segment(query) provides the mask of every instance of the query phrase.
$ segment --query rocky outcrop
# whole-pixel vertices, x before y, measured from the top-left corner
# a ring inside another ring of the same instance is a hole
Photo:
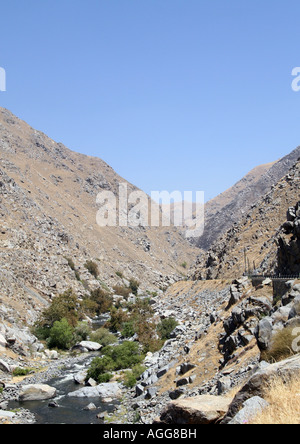
[[[286,275],[300,275],[300,201],[294,207],[290,207],[287,212],[287,221],[283,224],[281,233],[278,237],[278,243],[277,274]]]
[[[193,398],[174,401],[168,405],[162,413],[159,421],[155,423],[190,425],[201,425],[216,424],[224,418],[232,401],[232,398],[217,396],[204,395]]]

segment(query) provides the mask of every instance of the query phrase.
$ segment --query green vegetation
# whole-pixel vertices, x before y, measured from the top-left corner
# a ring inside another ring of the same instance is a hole
[[[145,372],[146,369],[147,368],[139,364],[138,364],[130,371],[126,371],[125,374],[123,381],[124,385],[129,388],[133,388],[136,384],[138,379],[140,379],[141,375]]]
[[[170,318],[165,319],[157,326],[157,330],[162,340],[166,340],[170,339],[170,335],[173,330],[175,329],[178,324],[175,318],[170,317]]]
[[[71,347],[72,343],[74,329],[69,324],[67,319],[64,318],[60,321],[56,321],[50,331],[48,340],[48,344],[49,348],[56,348],[64,350],[68,350]]]
[[[117,339],[115,335],[109,332],[106,328],[102,327],[101,328],[92,333],[91,333],[90,337],[91,341],[96,342],[100,344],[104,347],[111,345],[117,342]]]
[[[143,361],[144,357],[139,350],[139,346],[137,343],[129,342],[125,342],[118,346],[108,346],[103,349],[102,352],[104,356],[101,358],[95,358],[92,362],[88,371],[86,379],[87,380],[91,378],[99,383],[105,379],[107,383],[111,378],[108,379],[111,371],[114,371],[131,368],[136,368],[134,374],[137,375],[138,371],[136,367],[139,364]]]
[[[12,373],[14,377],[26,376],[31,373],[34,373],[35,370],[32,368],[22,368],[18,367],[14,369]]]

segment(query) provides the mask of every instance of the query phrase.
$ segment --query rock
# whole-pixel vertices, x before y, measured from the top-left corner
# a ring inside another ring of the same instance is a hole
[[[73,378],[74,378],[75,383],[82,385],[86,384],[85,383],[85,380],[87,376],[88,371],[86,370],[84,370],[80,372],[76,374],[75,374]]]
[[[183,378],[179,380],[178,380],[176,384],[177,387],[182,387],[180,386],[188,385],[189,383],[189,378]]]
[[[23,386],[19,396],[19,400],[20,402],[31,401],[38,401],[50,399],[55,397],[56,395],[56,389],[48,385],[40,384],[31,384],[33,385],[29,385]]]
[[[48,405],[48,407],[53,408],[58,408],[59,406],[57,402],[55,401],[50,401]]]
[[[136,397],[137,397],[141,396],[144,392],[144,386],[140,384],[136,385],[135,392],[136,390]]]
[[[15,413],[7,411],[0,411],[0,419],[11,419],[15,417],[16,415]]]
[[[79,346],[84,348],[88,350],[89,351],[98,351],[102,349],[104,347],[98,343],[89,341],[83,341],[79,343]]]
[[[171,424],[183,424],[181,425],[190,424],[192,425],[197,424],[216,424],[225,416],[232,401],[232,398],[217,396],[203,395],[201,396],[179,400],[171,402],[162,413],[160,419],[160,423]]]
[[[290,311],[289,318],[289,320],[300,316],[300,296],[299,296],[294,300],[293,305]]]
[[[185,393],[185,389],[177,389],[169,393],[169,397],[173,400],[176,400],[177,399]]]
[[[94,405],[96,404],[91,403],[85,407],[84,410],[89,411],[91,411],[96,409],[98,408]]]
[[[69,393],[67,397],[75,397],[86,398],[84,397],[90,398],[94,397],[109,398],[118,398],[122,396],[121,388],[120,384],[116,383],[104,383],[94,387],[85,387],[73,392]]]
[[[57,351],[53,350],[45,350],[44,352],[48,359],[55,360],[57,360],[59,356]]]
[[[148,388],[145,396],[145,399],[149,400],[156,396],[156,395],[158,391],[159,390],[155,387],[150,387],[152,388]]]
[[[270,341],[272,337],[272,325],[267,318],[265,318],[260,321],[258,325],[257,340],[258,345],[261,350],[265,350],[269,347]]]
[[[168,371],[169,370],[169,366],[166,366],[162,368],[157,372],[157,377],[158,379],[165,375]]]
[[[266,386],[274,377],[279,376],[283,379],[289,377],[300,374],[300,354],[274,364],[268,364],[261,361],[259,370],[255,373],[238,393],[233,400],[228,410],[228,414],[224,421],[226,423],[232,420],[241,408],[243,403],[254,396],[263,396],[263,393]]]
[[[185,374],[196,367],[196,365],[189,363],[184,363],[182,364],[176,368],[176,374],[179,375],[183,375]]]
[[[8,345],[6,340],[4,336],[1,334],[0,335],[0,346],[4,348],[8,346],[6,345]]]
[[[229,377],[222,377],[218,382],[217,384],[218,394],[220,396],[224,394],[225,393],[230,390],[231,386],[231,378]]]
[[[252,420],[259,414],[267,407],[269,406],[269,403],[262,398],[258,396],[254,396],[248,400],[243,403],[243,407],[238,414],[234,417],[232,421],[229,422],[229,424],[236,424],[234,425],[246,424],[250,422]]]
[[[1,370],[6,373],[10,373],[11,372],[11,368],[10,367],[6,362],[0,359],[0,370]]]

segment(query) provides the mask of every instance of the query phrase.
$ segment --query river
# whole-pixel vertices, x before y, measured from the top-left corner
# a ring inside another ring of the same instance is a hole
[[[112,413],[120,403],[117,399],[107,403],[102,402],[100,398],[86,398],[68,397],[68,393],[78,390],[81,386],[75,383],[74,379],[74,375],[88,368],[89,365],[95,356],[99,356],[99,353],[92,353],[75,363],[68,364],[60,371],[60,375],[46,381],[39,381],[39,383],[44,383],[56,388],[57,394],[53,400],[25,402],[10,401],[9,406],[10,410],[21,408],[31,411],[35,416],[36,420],[36,424],[103,424],[103,420],[96,417],[101,413]],[[100,318],[92,325],[95,329],[100,327],[105,323],[105,319]],[[96,406],[96,410],[84,410],[91,402]],[[49,401],[55,401],[59,407],[49,407]],[[34,383],[30,381],[27,383]]]

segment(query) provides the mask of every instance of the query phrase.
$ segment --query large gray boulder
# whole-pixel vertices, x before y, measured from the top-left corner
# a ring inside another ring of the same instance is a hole
[[[69,397],[90,398],[98,398],[96,397],[105,398],[120,398],[122,395],[121,389],[121,385],[117,383],[104,383],[94,387],[85,387],[73,392],[68,394]]]
[[[48,385],[42,384],[31,384],[33,385],[29,385],[23,386],[19,396],[19,401],[23,402],[30,401],[40,401],[54,398],[56,395],[56,389]]]
[[[243,407],[239,412],[233,419],[233,420],[228,423],[234,425],[239,425],[246,424],[253,420],[257,415],[262,413],[263,410],[269,406],[269,403],[262,398],[258,396],[256,396],[251,398],[243,403]]]

